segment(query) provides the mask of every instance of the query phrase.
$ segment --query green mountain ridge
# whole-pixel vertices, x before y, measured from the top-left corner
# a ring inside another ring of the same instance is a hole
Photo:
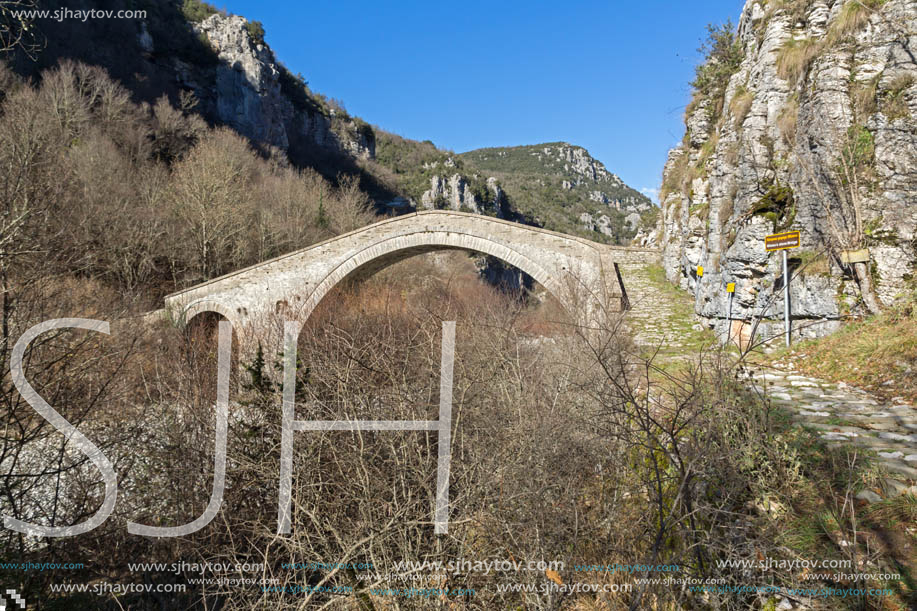
[[[536,223],[550,229],[583,236],[602,242],[628,243],[640,228],[654,226],[657,209],[649,198],[627,185],[582,147],[563,142],[552,142],[540,144],[476,149],[460,154],[458,158],[479,171],[498,180],[512,203],[513,208]]]

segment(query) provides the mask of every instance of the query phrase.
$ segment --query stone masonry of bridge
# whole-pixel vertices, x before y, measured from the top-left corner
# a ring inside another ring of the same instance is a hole
[[[626,306],[615,265],[657,262],[660,256],[657,250],[603,245],[580,238],[476,214],[435,210],[414,213],[389,219],[221,277],[167,296],[164,303],[172,319],[183,324],[202,312],[216,312],[231,322],[245,351],[258,341],[274,344],[280,338],[283,321],[295,321],[302,325],[322,299],[339,283],[364,278],[389,265],[418,254],[439,250],[456,249],[492,255],[529,274],[564,305],[580,324],[592,325],[609,312],[619,312]]]

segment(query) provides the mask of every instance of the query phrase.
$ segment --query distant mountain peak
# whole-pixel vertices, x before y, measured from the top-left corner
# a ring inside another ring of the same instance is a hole
[[[609,184],[617,188],[627,187],[620,177],[608,170],[602,162],[594,158],[586,148],[566,142],[551,142],[541,144],[477,149],[463,154],[466,159],[474,160],[476,164],[484,169],[491,169],[491,165],[498,170],[507,165],[513,166],[514,171],[521,171],[541,175],[559,176],[565,178],[574,186],[595,183],[596,185]],[[527,156],[536,158],[540,163],[535,165],[522,161]],[[639,200],[635,199],[632,203],[636,204]]]
[[[554,228],[620,242],[628,240],[640,223],[642,215],[653,210],[654,206],[649,198],[627,185],[601,162],[593,157],[586,148],[566,142],[560,141],[520,146],[482,148],[463,153],[457,157],[488,175],[495,176],[504,187],[515,207],[528,216],[541,221]]]

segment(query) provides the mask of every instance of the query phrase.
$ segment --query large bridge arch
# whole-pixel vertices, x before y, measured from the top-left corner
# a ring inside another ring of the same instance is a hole
[[[339,284],[351,279],[364,279],[393,264],[422,253],[449,250],[459,250],[494,256],[528,274],[558,299],[562,299],[562,282],[529,257],[499,242],[462,232],[419,231],[412,233],[384,239],[370,245],[343,261],[317,285],[296,317],[303,324],[325,296]]]
[[[530,275],[582,322],[598,313],[621,310],[624,292],[614,264],[641,262],[653,251],[607,246],[576,237],[480,215],[450,211],[423,211],[386,220],[195,286],[166,297],[166,306],[175,320],[186,320],[203,311],[215,311],[232,322],[243,344],[256,345],[257,341],[273,344],[280,340],[283,319],[304,324],[321,300],[340,282],[369,275],[392,263],[423,252],[454,249],[477,252],[497,257]]]

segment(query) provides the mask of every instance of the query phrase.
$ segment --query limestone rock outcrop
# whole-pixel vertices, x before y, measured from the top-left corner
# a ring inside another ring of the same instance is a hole
[[[272,51],[263,41],[255,40],[247,27],[248,22],[243,16],[215,13],[194,26],[196,32],[206,38],[220,61],[216,64],[215,87],[200,83],[189,71],[178,68],[179,78],[210,108],[217,119],[257,142],[287,150],[293,141],[306,141],[319,148],[357,158],[371,159],[375,155],[375,142],[372,130],[355,119],[315,105],[309,108],[298,107],[283,90],[281,68]]]
[[[870,292],[886,307],[917,286],[917,62],[917,1],[889,0],[874,10],[849,0],[793,0],[789,2],[749,0],[744,7],[737,34],[744,56],[720,98],[697,95],[686,113],[686,132],[682,144],[670,152],[663,175],[662,214],[657,229],[668,279],[695,294],[697,315],[709,326],[725,331],[728,281],[737,283],[733,318],[748,322],[760,318],[759,338],[779,336],[783,313],[781,255],[765,253],[763,237],[781,230],[800,230],[802,247],[791,252],[791,312],[798,336],[820,336],[836,328],[846,314],[866,311]],[[869,250],[870,262],[858,268],[842,262],[842,251]],[[697,265],[706,268],[701,278],[696,273]]]
[[[614,198],[607,193],[628,188],[620,177],[610,171],[600,162],[591,156],[586,149],[566,143],[558,143],[544,146],[532,154],[548,165],[562,166],[563,172],[572,176],[572,180],[562,180],[562,187],[568,191],[580,185],[592,189],[587,193],[588,199],[594,202],[612,206],[619,211],[623,206],[631,210],[641,212],[651,209],[652,203],[644,197],[628,194],[621,198]]]
[[[421,206],[426,210],[441,209],[449,209],[457,211],[466,211],[478,214],[490,214],[499,218],[504,218],[504,209],[506,202],[504,193],[496,179],[492,177],[488,178],[486,182],[487,197],[483,197],[482,191],[477,195],[472,191],[467,177],[457,173],[448,177],[437,174],[432,176],[430,189],[424,192],[421,198]]]

